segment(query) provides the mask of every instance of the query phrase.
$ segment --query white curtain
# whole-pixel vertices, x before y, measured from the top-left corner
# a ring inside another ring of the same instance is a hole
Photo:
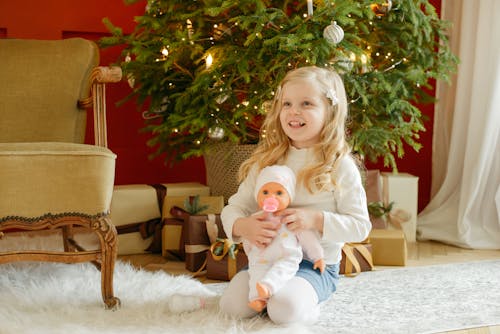
[[[451,45],[460,59],[460,63],[457,74],[451,85],[441,84],[438,87],[434,129],[432,198],[429,204],[418,217],[417,230],[419,240],[436,240],[466,248],[485,249],[500,249],[500,18],[500,0],[442,0],[442,17],[453,22],[450,34]]]

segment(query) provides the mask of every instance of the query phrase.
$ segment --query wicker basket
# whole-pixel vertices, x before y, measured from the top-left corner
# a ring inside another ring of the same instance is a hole
[[[207,184],[210,188],[211,196],[223,196],[226,204],[229,198],[229,197],[236,193],[239,185],[238,180],[238,171],[241,164],[244,161],[249,157],[256,147],[256,145],[251,144],[241,145],[230,143],[221,143],[214,146],[209,152],[204,155],[205,166],[206,168]]]

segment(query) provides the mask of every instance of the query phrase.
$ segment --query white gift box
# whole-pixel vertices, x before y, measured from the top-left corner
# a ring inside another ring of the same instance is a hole
[[[146,184],[132,184],[128,185],[118,185],[114,187],[113,195],[111,204],[110,215],[112,223],[116,226],[121,226],[136,223],[146,222],[152,219],[161,218],[160,209],[158,205],[157,196],[155,188]],[[121,255],[146,253],[146,250],[152,241],[153,237],[143,239],[139,232],[132,232],[118,235],[118,254]],[[162,184],[166,187],[168,196],[207,196],[211,193],[208,186],[193,182],[186,182],[184,183],[168,183]]]
[[[418,177],[407,173],[395,173],[383,172],[381,173],[383,200],[386,207],[389,203],[393,203],[391,214],[387,224],[389,229],[397,229],[399,224],[403,231],[407,242],[416,242],[416,229],[418,209]]]

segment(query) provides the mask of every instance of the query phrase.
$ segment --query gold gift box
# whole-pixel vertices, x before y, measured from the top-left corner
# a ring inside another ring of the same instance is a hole
[[[372,244],[372,253],[374,265],[401,266],[405,266],[407,257],[407,246],[404,232],[402,230],[380,229],[372,229],[369,236],[370,243]]]

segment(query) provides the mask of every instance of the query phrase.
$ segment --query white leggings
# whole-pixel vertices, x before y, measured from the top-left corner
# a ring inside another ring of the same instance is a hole
[[[313,323],[319,318],[319,309],[317,293],[311,284],[303,278],[295,276],[290,280],[268,300],[267,311],[269,317],[275,324],[308,323]],[[221,311],[232,316],[242,318],[254,317],[257,313],[248,306],[249,282],[249,276],[248,271],[244,270],[237,273],[232,279],[223,294],[220,300],[220,307]]]

